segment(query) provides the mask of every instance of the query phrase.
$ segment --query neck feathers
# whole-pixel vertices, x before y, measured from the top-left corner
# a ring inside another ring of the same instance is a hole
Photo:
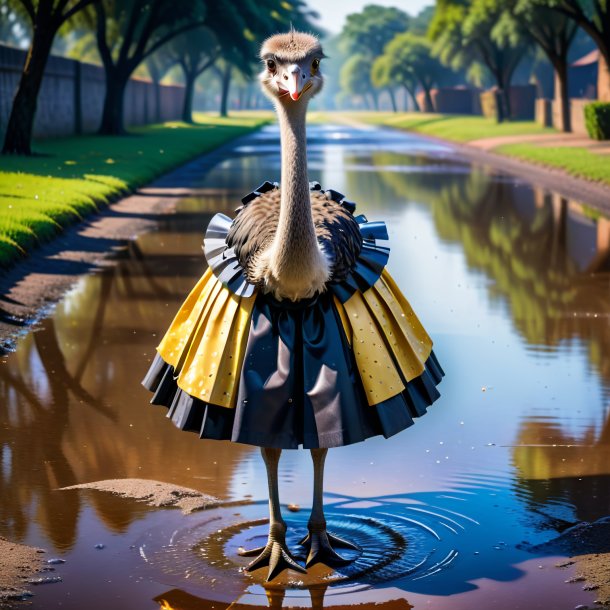
[[[281,136],[281,198],[279,219],[275,237],[265,257],[264,281],[267,289],[277,297],[295,300],[306,298],[323,291],[330,276],[329,264],[318,243],[312,216],[306,154],[306,106],[302,104],[282,103],[278,101],[277,106]]]

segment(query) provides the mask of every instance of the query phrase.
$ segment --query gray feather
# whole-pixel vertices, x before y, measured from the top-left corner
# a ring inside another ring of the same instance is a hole
[[[334,201],[321,190],[312,190],[310,194],[313,220],[318,241],[331,263],[331,282],[344,280],[355,264],[362,246],[362,237],[357,223],[349,209]],[[252,268],[257,255],[261,253],[271,244],[277,229],[280,210],[280,188],[274,188],[250,201],[239,208],[227,235],[227,246],[233,249],[238,260],[244,269],[248,279],[252,278]]]

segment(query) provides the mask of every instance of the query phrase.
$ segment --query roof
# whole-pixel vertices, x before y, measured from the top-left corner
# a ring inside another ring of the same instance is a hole
[[[590,52],[582,57],[571,64],[572,67],[580,67],[590,65],[598,62],[600,53],[598,49],[595,49]]]

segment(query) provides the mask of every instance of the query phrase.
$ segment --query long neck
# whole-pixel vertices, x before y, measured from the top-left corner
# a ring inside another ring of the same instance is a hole
[[[311,209],[309,184],[307,172],[306,129],[306,104],[289,102],[288,104],[277,103],[277,108],[281,137],[281,207],[276,235],[274,240],[277,266],[278,271],[289,272],[315,260],[320,256]]]

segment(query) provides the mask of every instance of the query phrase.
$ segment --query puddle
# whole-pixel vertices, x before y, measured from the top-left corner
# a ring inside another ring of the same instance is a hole
[[[328,452],[325,501],[330,529],[362,546],[353,563],[335,573],[316,566],[306,577],[288,572],[271,587],[263,587],[264,574],[246,574],[236,548],[258,544],[266,534],[266,476],[257,448],[199,439],[174,428],[139,385],[166,326],[205,266],[200,246],[204,229],[214,211],[231,214],[241,197],[265,180],[279,176],[278,134],[274,126],[247,138],[213,168],[193,166],[193,175],[200,176],[198,197],[181,201],[176,212],[128,247],[118,266],[80,281],[37,330],[20,339],[16,352],[0,359],[0,536],[43,548],[66,563],[53,566],[62,582],[36,587],[30,608],[198,608],[362,606],[396,608],[569,608],[594,602],[595,592],[583,590],[583,582],[569,583],[574,568],[556,568],[562,557],[535,557],[521,546],[550,540],[578,521],[594,521],[610,513],[610,222],[584,206],[506,176],[464,163],[448,148],[396,132],[312,125],[310,148],[310,178],[346,194],[370,218],[388,222],[392,251],[389,268],[435,341],[435,350],[447,374],[440,388],[443,396],[414,427],[388,440],[377,438]],[[187,516],[95,491],[57,491],[61,486],[121,477],[162,480],[220,497],[224,505]],[[313,489],[309,452],[285,451],[280,462],[280,493],[292,549],[304,532]],[[297,513],[285,509],[289,503],[302,507]]]

